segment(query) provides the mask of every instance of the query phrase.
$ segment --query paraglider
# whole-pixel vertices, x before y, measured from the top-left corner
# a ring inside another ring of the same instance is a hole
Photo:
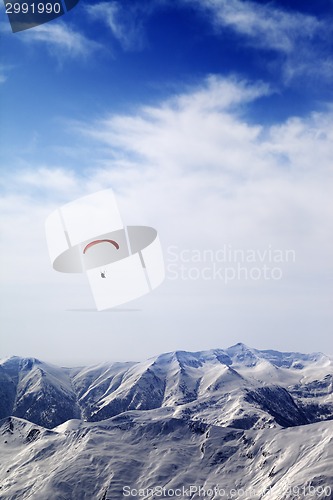
[[[63,273],[85,273],[89,283],[96,306],[99,311],[111,308],[128,302],[149,293],[163,282],[165,275],[165,269],[160,241],[156,229],[149,226],[125,226],[122,221],[114,195],[111,189],[106,189],[69,202],[55,210],[48,216],[45,225],[48,248],[52,266],[54,270]]]
[[[113,244],[117,250],[119,249],[119,245],[116,241],[109,239],[103,239],[99,240],[95,240],[86,245],[83,251],[84,255],[88,249],[93,246],[97,244],[103,243],[105,242]]]
[[[109,239],[101,239],[99,240],[95,240],[86,245],[83,251],[83,254],[85,254],[88,249],[93,246],[102,243],[110,243],[115,246],[115,247],[118,251],[119,247],[119,245],[116,241]],[[106,278],[106,270],[102,271],[100,271],[100,274],[101,278]]]

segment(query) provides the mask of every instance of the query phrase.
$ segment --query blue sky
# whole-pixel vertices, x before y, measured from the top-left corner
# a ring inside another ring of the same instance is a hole
[[[235,0],[124,1],[88,2],[83,0],[62,18],[23,32],[12,34],[4,9],[0,9],[1,177],[3,296],[1,313],[4,332],[1,355],[34,356],[67,364],[112,359],[137,359],[163,351],[179,349],[196,350],[225,346],[241,341],[258,348],[332,352],[331,329],[332,228],[333,34],[333,3],[328,0],[313,2],[262,2]],[[295,251],[295,262],[284,262],[282,280],[237,280],[227,285],[217,280],[172,280],[171,275],[156,292],[132,304],[134,310],[104,313],[88,312],[93,307],[84,276],[65,276],[53,271],[48,260],[44,234],[44,219],[52,210],[79,197],[109,187],[114,188],[124,219],[129,224],[150,224],[158,229],[167,259],[170,245],[177,245],[177,252],[210,249],[215,251],[227,245],[239,249]]]

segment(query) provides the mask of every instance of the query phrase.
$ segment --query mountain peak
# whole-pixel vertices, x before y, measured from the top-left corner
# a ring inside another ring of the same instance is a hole
[[[245,351],[252,351],[252,349],[248,346],[245,344],[241,342],[239,342],[235,344],[226,349],[226,351],[242,352]]]
[[[238,343],[226,349],[225,351],[235,364],[242,364],[248,367],[254,366],[261,361],[257,350],[250,348],[246,345],[242,343]]]

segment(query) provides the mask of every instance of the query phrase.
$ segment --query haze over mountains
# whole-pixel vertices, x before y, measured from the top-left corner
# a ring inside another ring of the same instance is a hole
[[[162,354],[143,362],[113,363],[80,368],[60,368],[33,358],[26,359],[14,357],[0,361],[0,387],[1,449],[0,498],[73,499],[111,499],[123,498],[122,490],[126,484],[140,489],[158,485],[179,486],[192,484],[223,485],[228,489],[258,487],[257,496],[246,496],[242,498],[260,498],[259,486],[267,489],[265,498],[295,498],[286,486],[312,485],[324,489],[316,491],[316,498],[330,498],[324,488],[333,486],[333,359],[323,354],[282,353],[270,350],[260,351],[238,343],[233,347],[193,353],[181,351]]]

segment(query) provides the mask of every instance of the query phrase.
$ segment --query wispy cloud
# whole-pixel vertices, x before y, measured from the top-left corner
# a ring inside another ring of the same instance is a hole
[[[82,33],[76,31],[66,23],[61,21],[56,23],[49,23],[34,27],[34,28],[24,33],[22,39],[28,42],[42,43],[45,44],[52,54],[61,60],[65,57],[72,57],[72,58],[89,56],[93,51],[99,47],[98,43],[85,37]]]
[[[181,0],[176,6],[194,8],[203,13],[212,25],[217,36],[227,30],[231,30],[238,36],[237,45],[247,47],[252,47],[258,50],[275,52],[275,57],[270,61],[269,66],[287,84],[304,76],[324,79],[328,81],[333,75],[333,60],[330,48],[327,43],[327,33],[332,33],[332,20],[320,18],[294,10],[287,10],[273,3],[264,3],[248,0]],[[106,24],[114,37],[124,50],[139,50],[145,47],[149,42],[146,35],[146,25],[148,18],[162,6],[167,9],[172,2],[165,0],[158,0],[154,2],[150,1],[132,2],[126,4],[116,1],[99,3],[88,5],[86,9],[91,19]]]
[[[182,109],[187,108],[218,112],[223,110],[240,108],[239,107],[271,93],[271,90],[268,84],[261,82],[251,83],[245,80],[241,80],[235,76],[227,78],[213,75],[207,77],[204,85],[200,84],[197,88],[192,88],[186,93],[176,96],[168,101],[169,106],[174,105],[176,109]]]
[[[0,182],[0,188],[3,193],[19,193],[24,194],[25,199],[30,199],[35,201],[36,205],[40,204],[44,205],[48,197],[52,203],[52,199],[64,200],[75,192],[79,195],[80,191],[85,183],[79,180],[78,176],[72,171],[53,165],[52,167],[43,165],[32,167],[26,164],[24,167],[21,167],[19,175],[13,176],[9,173],[3,172]]]
[[[311,16],[295,12],[293,13],[286,12],[276,7],[272,3],[262,4],[250,1],[236,0],[188,0],[211,12],[213,21],[217,27],[228,26],[249,38],[255,44],[260,47],[289,53],[294,50],[295,41],[300,39],[307,40],[311,39],[322,27],[322,23],[315,18]]]
[[[258,49],[275,51],[283,56],[278,67],[282,71],[286,82],[296,77],[313,72],[320,73],[324,76],[332,76],[332,55],[326,46],[327,32],[332,32],[331,22],[298,12],[290,12],[276,6],[272,3],[258,3],[253,1],[235,0],[182,0],[186,4],[192,4],[210,15],[211,22],[217,31],[228,28],[244,38],[244,42],[252,45]]]
[[[134,50],[138,50],[142,49],[145,43],[145,33],[143,25],[147,13],[145,8],[145,4],[137,4],[135,3],[124,6],[121,2],[101,2],[96,4],[88,5],[86,9],[91,19],[100,21],[107,25],[115,39],[117,40],[123,49],[127,51]]]

